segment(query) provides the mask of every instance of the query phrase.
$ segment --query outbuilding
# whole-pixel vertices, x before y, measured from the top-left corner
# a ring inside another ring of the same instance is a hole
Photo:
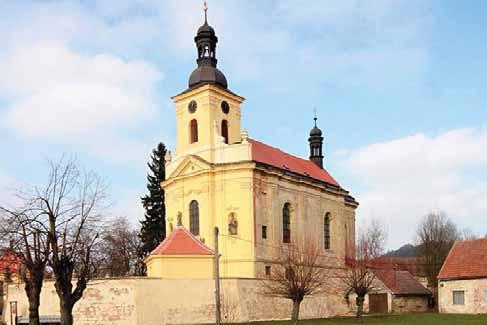
[[[391,269],[374,269],[373,272],[376,277],[377,282],[375,291],[368,295],[368,307],[369,313],[403,313],[424,312],[428,311],[431,297],[431,292],[426,288],[408,271]]]
[[[487,313],[487,238],[482,238],[484,239],[457,241],[453,246],[442,267],[438,276],[439,283],[438,295],[439,313],[456,313],[483,314]]]

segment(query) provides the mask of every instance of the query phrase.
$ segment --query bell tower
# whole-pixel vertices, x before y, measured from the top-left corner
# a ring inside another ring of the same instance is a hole
[[[314,121],[314,126],[311,130],[308,138],[310,149],[310,155],[309,159],[315,163],[318,167],[323,168],[323,139],[322,132],[317,126],[317,118],[315,114]]]
[[[214,28],[208,24],[207,9],[206,2],[204,8],[205,18],[204,23],[198,30],[194,39],[197,51],[196,68],[190,75],[188,83],[188,89],[173,97],[176,108],[177,128],[177,142],[176,155],[197,154],[209,161],[213,161],[212,154],[215,148],[241,142],[240,113],[240,106],[244,99],[229,90],[226,76],[217,68],[216,47],[218,40]]]

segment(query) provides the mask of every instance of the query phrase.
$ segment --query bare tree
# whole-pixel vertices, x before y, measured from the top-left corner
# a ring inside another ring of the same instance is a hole
[[[9,249],[19,258],[21,263],[20,276],[25,285],[24,287],[29,303],[29,325],[40,325],[39,313],[40,297],[45,271],[49,256],[49,250],[50,246],[48,233],[45,224],[46,219],[44,214],[38,208],[40,202],[36,197],[32,197],[24,193],[19,192],[17,196],[19,203],[19,207],[15,208],[0,207],[0,212],[2,216],[0,234],[2,245],[9,245]]]
[[[323,290],[323,286],[328,272],[324,265],[320,263],[320,249],[311,243],[302,246],[292,245],[285,247],[285,251],[281,258],[276,262],[276,268],[272,272],[269,280],[264,281],[264,293],[269,296],[280,297],[286,298],[292,300],[293,306],[291,318],[294,324],[298,324],[300,305],[305,296],[315,294]]]
[[[46,188],[36,188],[37,197],[41,203],[39,208],[48,218],[48,232],[51,251],[49,263],[54,274],[56,291],[60,300],[61,325],[73,325],[72,310],[77,301],[81,298],[89,280],[96,272],[96,265],[93,261],[92,253],[99,236],[102,216],[103,204],[105,197],[105,189],[100,179],[94,172],[81,170],[74,160],[62,159],[58,163],[50,163],[50,173]],[[73,288],[73,278],[76,278],[76,284]]]
[[[464,228],[460,231],[459,238],[459,239],[464,240],[474,240],[478,239],[478,236],[469,228]]]
[[[356,316],[360,319],[362,318],[365,299],[366,295],[375,290],[375,276],[371,269],[372,261],[383,254],[386,238],[386,233],[383,226],[377,220],[373,220],[368,227],[359,232],[359,236],[356,248],[356,255],[355,259],[349,260],[349,269],[343,279],[346,286],[347,296],[351,293],[356,294],[356,299],[357,311]]]
[[[142,247],[143,244],[139,237],[139,231],[133,227],[125,217],[117,218],[110,223],[103,234],[102,243],[102,256],[103,260],[102,265],[102,272],[111,276],[143,275],[145,272],[145,266],[143,262]]]
[[[460,238],[460,234],[455,224],[443,213],[430,213],[423,218],[417,229],[417,239],[419,247],[419,265],[426,276],[428,281],[428,286],[435,289],[437,285],[437,276],[454,242]]]

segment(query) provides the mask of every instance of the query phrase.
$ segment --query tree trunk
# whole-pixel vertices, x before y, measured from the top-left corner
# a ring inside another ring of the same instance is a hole
[[[40,323],[39,311],[40,301],[40,295],[42,287],[42,280],[41,282],[29,279],[25,286],[25,290],[28,298],[29,304],[29,325],[39,325]]]
[[[362,318],[363,312],[363,310],[365,298],[364,296],[357,296],[357,301],[356,299],[357,305],[357,318]]]
[[[73,305],[60,303],[60,307],[61,319],[60,325],[73,325],[73,315],[72,313],[73,309]]]
[[[40,324],[39,309],[39,300],[38,298],[36,302],[29,301],[29,325],[38,325]]]
[[[291,317],[291,319],[294,325],[297,325],[298,323],[299,317],[300,303],[302,302],[298,301],[293,301],[292,319]]]

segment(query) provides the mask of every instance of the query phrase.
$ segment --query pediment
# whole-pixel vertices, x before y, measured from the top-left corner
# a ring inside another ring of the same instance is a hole
[[[197,156],[192,155],[184,158],[171,174],[169,178],[184,176],[194,174],[202,171],[209,170],[211,166],[208,162],[201,158]]]

